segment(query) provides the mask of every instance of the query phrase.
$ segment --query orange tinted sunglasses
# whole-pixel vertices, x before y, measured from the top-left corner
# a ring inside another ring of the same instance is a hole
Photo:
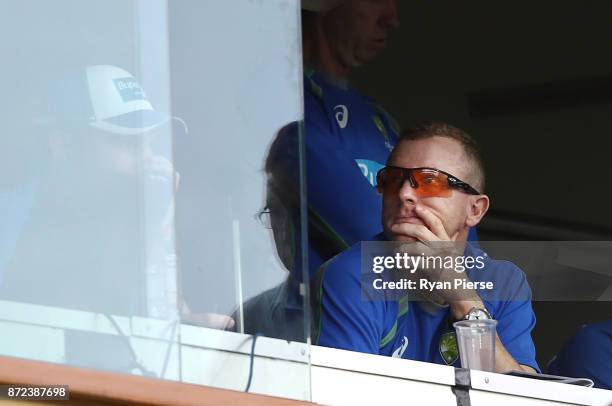
[[[433,168],[422,167],[418,168],[407,168],[392,166],[386,166],[378,171],[377,176],[377,188],[380,194],[397,194],[407,179],[419,197],[450,197],[452,193],[452,189],[456,189],[472,195],[476,195],[481,194],[467,183],[446,172]]]

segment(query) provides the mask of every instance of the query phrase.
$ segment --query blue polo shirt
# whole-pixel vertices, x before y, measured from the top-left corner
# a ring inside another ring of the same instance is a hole
[[[341,349],[455,366],[460,366],[459,355],[449,308],[427,302],[408,301],[406,297],[396,300],[370,300],[362,298],[361,243],[356,245],[324,264],[315,282],[312,294],[314,301],[314,342],[319,345]],[[510,262],[490,259],[481,249],[467,244],[466,255],[485,257],[484,269],[477,272],[467,272],[471,281],[493,281],[503,292],[496,291],[489,299],[482,298],[486,308],[498,322],[497,332],[503,345],[518,363],[529,366],[539,371],[535,358],[535,349],[531,336],[536,320],[531,304],[531,292],[524,274],[517,266]],[[380,234],[377,239],[382,240]]]
[[[588,378],[593,380],[595,387],[608,390],[612,389],[612,319],[604,322],[591,324],[585,326],[579,330],[577,334],[568,341],[549,366],[548,372],[552,374],[580,378]]]
[[[399,136],[399,127],[379,105],[352,88],[344,81],[334,81],[313,70],[306,70],[304,80],[305,135],[308,207],[311,226],[317,228],[318,234],[311,232],[309,244],[309,266],[312,276],[322,263],[358,241],[365,240],[382,231],[380,216],[382,201],[375,188],[377,171],[384,166]]]

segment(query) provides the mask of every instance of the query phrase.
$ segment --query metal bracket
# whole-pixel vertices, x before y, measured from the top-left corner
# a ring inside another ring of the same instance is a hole
[[[451,388],[456,397],[457,406],[471,406],[469,391],[471,385],[470,370],[463,368],[455,368],[455,386]]]

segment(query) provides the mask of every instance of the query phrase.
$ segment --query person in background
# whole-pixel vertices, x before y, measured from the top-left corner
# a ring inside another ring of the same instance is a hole
[[[443,242],[450,242],[466,257],[481,258],[482,270],[468,270],[465,277],[472,281],[491,282],[495,288],[492,292],[447,290],[421,290],[414,301],[408,300],[410,292],[402,291],[403,297],[375,297],[362,284],[364,276],[372,276],[371,269],[362,273],[362,244],[356,244],[323,265],[313,284],[313,342],[320,345],[342,349],[456,366],[458,358],[457,343],[452,323],[458,320],[497,319],[495,362],[497,372],[516,370],[534,371],[539,369],[535,359],[535,348],[530,334],[535,325],[535,317],[531,304],[531,292],[523,272],[511,262],[493,260],[477,247],[466,243],[470,228],[478,224],[489,208],[489,197],[483,193],[485,185],[484,168],[478,147],[471,137],[459,129],[444,123],[422,123],[402,134],[385,167],[378,174],[378,186],[383,196],[382,225],[384,232],[377,237],[377,241],[393,241],[403,243],[416,243],[435,252]],[[452,270],[426,274],[431,282],[444,282]]]
[[[266,176],[266,205],[257,215],[260,222],[272,231],[277,257],[288,273],[284,282],[246,301],[242,307],[245,334],[256,334],[293,341],[304,342],[308,332],[305,331],[304,306],[301,284],[302,277],[301,220],[301,206],[299,190],[299,158],[300,122],[292,122],[279,130],[269,148],[264,167]],[[240,320],[239,314],[236,312],[231,319]]]
[[[375,173],[386,160],[398,137],[399,128],[390,116],[372,100],[349,86],[348,77],[352,70],[373,60],[385,46],[391,31],[399,25],[396,0],[302,0],[302,24],[304,71],[304,106],[305,114],[303,128],[297,122],[284,127],[272,144],[265,165],[268,180],[267,191],[268,207],[259,216],[269,217],[279,257],[289,272],[288,279],[282,284],[247,301],[243,306],[245,333],[288,339],[298,338],[303,342],[302,286],[309,281],[302,280],[313,276],[321,264],[357,241],[369,239],[381,231],[377,216],[381,206],[381,200],[375,189]],[[287,199],[290,189],[296,192],[299,169],[298,144],[300,129],[305,130],[306,170],[308,209],[308,276],[302,278],[302,269],[293,266],[301,264],[300,244],[296,234],[299,224],[298,217],[290,216],[293,230],[291,236],[276,226],[283,223],[274,209],[275,203],[282,202],[281,207],[290,206],[290,212],[296,210],[295,199]],[[297,322],[281,323],[278,318],[299,313],[299,319],[288,317]],[[288,246],[294,247],[292,256],[283,254]],[[283,168],[292,176],[281,175],[277,168]]]
[[[585,325],[571,338],[549,364],[548,373],[552,374],[577,378],[589,378],[594,382],[594,386],[598,388],[612,390],[612,319],[602,322]]]
[[[175,279],[173,266],[166,269],[166,254],[171,255],[172,244],[166,241],[172,225],[172,198],[175,187],[175,172],[169,156],[155,146],[171,135],[170,117],[155,110],[137,79],[125,69],[112,65],[88,65],[84,64],[50,71],[47,80],[38,89],[41,102],[28,137],[38,139],[39,149],[21,151],[30,166],[27,178],[22,179],[15,189],[29,191],[26,216],[14,217],[22,223],[10,229],[14,242],[9,252],[3,244],[1,261],[4,265],[3,281],[0,285],[0,299],[111,314],[162,316],[176,311],[176,298],[160,289],[145,290],[151,283],[155,273]],[[170,293],[177,287],[166,286]]]
[[[381,208],[381,198],[376,192],[375,174],[383,165],[397,140],[399,132],[398,125],[378,104],[349,85],[349,75],[355,69],[372,61],[386,46],[392,31],[400,25],[396,0],[349,0],[315,1],[302,0],[302,23],[304,70],[304,98],[308,212],[309,218],[309,269],[313,275],[322,263],[357,241],[368,240],[381,231],[378,214]]]

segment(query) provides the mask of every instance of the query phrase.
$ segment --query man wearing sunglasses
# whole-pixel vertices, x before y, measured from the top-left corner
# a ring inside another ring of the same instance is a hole
[[[449,365],[459,365],[456,339],[452,322],[465,319],[494,319],[498,321],[495,356],[496,371],[503,372],[514,370],[539,371],[535,358],[535,349],[530,334],[535,324],[535,318],[531,305],[531,293],[523,272],[511,262],[493,260],[477,247],[466,243],[470,228],[476,226],[488,210],[490,198],[484,194],[485,180],[481,156],[474,140],[462,130],[443,123],[424,123],[403,132],[385,167],[378,172],[378,189],[383,198],[382,219],[383,233],[372,238],[377,241],[389,241],[418,244],[435,251],[442,241],[461,247],[465,256],[480,257],[484,264],[484,270],[467,274],[470,281],[488,281],[494,283],[495,289],[491,295],[441,290],[431,294],[426,290],[419,291],[417,300],[409,295],[403,298],[385,296],[386,300],[373,300],[363,288],[362,244],[354,245],[322,266],[312,291],[314,298],[314,342],[324,346]],[[430,275],[442,282],[449,272]]]

